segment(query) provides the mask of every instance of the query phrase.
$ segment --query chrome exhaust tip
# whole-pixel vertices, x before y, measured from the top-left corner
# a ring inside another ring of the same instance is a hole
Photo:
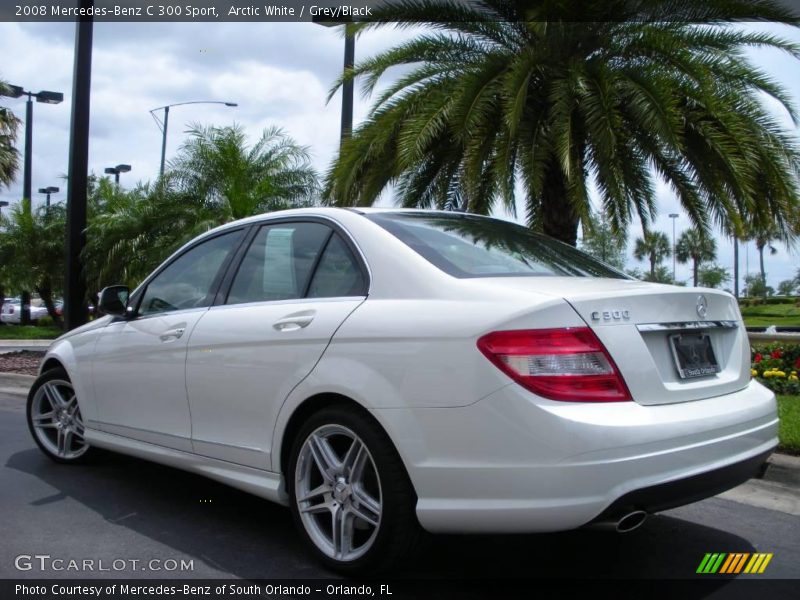
[[[617,521],[615,529],[618,533],[628,533],[638,528],[646,521],[648,514],[644,511],[639,510],[626,514]]]

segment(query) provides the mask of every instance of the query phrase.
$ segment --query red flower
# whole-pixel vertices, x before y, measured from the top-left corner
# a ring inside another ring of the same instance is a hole
[[[796,369],[800,369],[800,357],[798,357],[795,362],[795,367]]]
[[[771,357],[774,359],[778,359],[782,357],[782,352],[780,349],[776,349],[771,353]]]
[[[762,355],[759,353],[757,353],[754,358],[754,362],[756,363],[760,363],[762,360]],[[798,359],[799,360],[800,362],[800,359]]]

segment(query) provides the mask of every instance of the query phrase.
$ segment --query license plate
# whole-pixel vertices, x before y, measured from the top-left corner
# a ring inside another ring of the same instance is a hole
[[[680,377],[684,379],[702,377],[717,374],[720,370],[713,349],[709,335],[702,333],[685,333],[670,336],[670,342],[672,351]]]

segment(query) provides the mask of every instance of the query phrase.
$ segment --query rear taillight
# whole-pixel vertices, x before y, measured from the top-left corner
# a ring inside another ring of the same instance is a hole
[[[554,400],[584,402],[603,402],[628,401],[632,399],[625,383],[612,359],[596,335],[588,328],[562,328],[552,329],[497,331],[481,337],[477,343],[478,348],[488,359],[520,385],[540,396]]]

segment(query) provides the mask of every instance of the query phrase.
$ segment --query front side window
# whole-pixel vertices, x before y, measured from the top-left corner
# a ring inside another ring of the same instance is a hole
[[[566,276],[615,278],[628,279],[626,275],[572,247],[513,223],[496,219],[461,214],[387,213],[367,214],[367,218],[378,224],[403,242],[438,268],[455,277]]]
[[[209,306],[212,300],[212,286],[220,269],[231,252],[236,248],[243,234],[242,229],[215,237],[192,248],[176,259],[152,280],[147,286],[139,308],[139,315],[148,315],[198,307]]]
[[[269,225],[261,227],[246,253],[235,277],[226,304],[232,304],[305,298],[308,283],[319,256],[332,233],[330,227],[317,223],[304,222]]]

